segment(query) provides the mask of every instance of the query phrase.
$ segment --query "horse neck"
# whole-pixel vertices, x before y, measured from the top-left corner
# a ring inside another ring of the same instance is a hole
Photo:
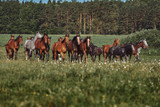
[[[111,45],[113,46],[117,46],[117,43],[115,42]]]
[[[139,44],[135,44],[134,46],[135,50],[139,50],[137,49],[141,48],[143,47]]]
[[[20,42],[19,39],[15,39],[17,40],[14,40],[16,45],[19,45]]]
[[[31,40],[34,42],[35,44],[35,42],[38,38],[38,36],[36,36]]]

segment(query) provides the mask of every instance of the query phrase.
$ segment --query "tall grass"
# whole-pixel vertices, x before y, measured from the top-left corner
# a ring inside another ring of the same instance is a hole
[[[7,60],[4,45],[10,37],[10,35],[0,35],[1,38],[0,43],[0,82],[0,106],[21,106],[25,107],[44,106],[80,106],[78,107],[87,106],[107,106],[115,107],[120,106],[124,107],[137,106],[149,106],[160,107],[160,72],[160,56],[156,55],[149,55],[146,53],[140,54],[141,61],[140,63],[136,63],[133,61],[125,63],[119,62],[113,63],[104,63],[103,58],[100,62],[96,61],[94,64],[89,57],[89,63],[70,63],[67,59],[64,63],[59,61],[57,62],[51,60],[51,55],[49,62],[42,61],[38,62],[37,59],[35,61],[33,58],[29,61],[25,61],[24,54],[24,50],[22,46],[18,54],[18,60]],[[115,38],[121,39],[127,36],[114,36],[92,35],[92,42],[98,46],[101,46],[107,44],[112,44]],[[52,43],[57,40],[59,36],[48,35],[52,37]],[[24,42],[28,35],[23,35]],[[86,38],[83,35],[82,38]],[[69,37],[72,38],[73,36]]]

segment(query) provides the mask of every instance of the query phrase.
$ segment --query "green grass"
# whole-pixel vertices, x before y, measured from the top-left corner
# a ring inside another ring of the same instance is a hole
[[[0,35],[1,38],[0,43],[0,82],[0,106],[23,106],[27,107],[40,106],[69,106],[71,107],[76,106],[80,107],[85,106],[98,106],[109,107],[107,106],[116,107],[135,107],[139,106],[146,107],[144,106],[159,107],[160,105],[160,68],[160,57],[156,50],[152,49],[144,50],[140,56],[141,62],[135,64],[133,56],[131,63],[122,63],[118,62],[114,63],[104,63],[104,59],[102,58],[101,62],[96,61],[94,64],[89,58],[89,63],[69,63],[68,59],[64,62],[56,62],[52,61],[50,55],[50,61],[47,63],[42,61],[38,62],[32,58],[31,61],[25,61],[24,55],[23,51],[25,50],[21,47],[18,55],[18,59],[16,62],[15,60],[11,61],[7,60],[4,45],[10,37],[10,35]],[[121,39],[127,36],[116,36],[92,35],[92,42],[98,46],[101,46],[107,44],[112,44],[115,38]],[[56,41],[59,36],[52,35],[52,43]],[[24,35],[24,42],[27,37],[28,36]],[[147,54],[149,50],[151,51],[151,54]],[[86,36],[82,36],[83,38]],[[73,36],[69,37],[72,38]]]

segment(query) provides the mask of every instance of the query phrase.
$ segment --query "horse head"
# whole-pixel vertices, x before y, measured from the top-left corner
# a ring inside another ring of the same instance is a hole
[[[91,42],[89,41],[91,41],[91,37],[87,36],[87,38],[85,39],[87,43],[87,47],[90,47]]]
[[[80,35],[77,35],[76,38],[78,45],[80,45],[80,40],[81,42],[80,38]]]
[[[44,43],[47,44],[48,42],[48,35],[46,34],[44,34],[43,39],[44,39]]]
[[[119,39],[117,37],[114,41],[113,46],[116,46],[120,44]]]
[[[50,45],[51,41],[51,37],[48,37],[48,45]]]
[[[23,44],[23,37],[19,35],[17,38],[17,40],[22,46]]]
[[[59,42],[62,42],[63,40],[62,36],[61,38],[60,36],[58,39]]]
[[[147,49],[148,45],[146,40],[141,40],[140,42],[142,43],[142,47],[143,49]]]
[[[68,43],[69,41],[69,34],[65,35],[65,42]]]
[[[11,35],[11,39],[14,39],[14,37],[15,36]]]
[[[42,36],[38,31],[35,36],[37,38],[42,38]]]

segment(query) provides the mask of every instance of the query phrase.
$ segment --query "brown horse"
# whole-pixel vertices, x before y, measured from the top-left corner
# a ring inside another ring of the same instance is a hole
[[[85,62],[87,62],[87,53],[86,53],[88,48],[89,49],[90,49],[91,39],[91,38],[87,36],[84,40],[81,40],[80,45],[78,48],[78,53],[81,57],[81,62],[82,60],[83,55],[85,55]]]
[[[43,53],[47,55],[48,45],[48,35],[47,34],[43,34],[45,35],[41,38],[36,40],[35,43],[35,53],[39,52],[40,59],[42,59],[42,52],[45,52]],[[49,59],[48,58],[50,57],[47,57],[47,62]],[[36,53],[35,56],[36,58]]]
[[[78,59],[78,48],[80,44],[81,39],[80,41],[80,35],[77,35],[73,37],[73,39],[68,42],[67,47],[68,54],[69,60],[70,62],[70,53],[71,55],[71,63],[74,59]]]
[[[119,39],[116,38],[114,41],[115,42],[111,45],[107,45],[109,44],[103,46],[103,53],[105,61],[106,63],[107,59],[107,55],[109,51],[109,47],[110,48],[113,46],[118,46],[116,45],[120,44]]]
[[[9,52],[8,49],[9,51],[9,47],[8,43],[9,45],[11,41],[14,40],[14,36],[12,34],[10,40],[6,43],[5,48],[6,48],[7,58],[9,57]]]
[[[64,62],[65,58],[65,56],[67,51],[67,47],[66,44],[68,43],[69,39],[69,35],[65,35],[65,37],[63,41],[61,41],[61,37],[58,42],[54,43],[53,42],[52,49],[53,59],[56,60],[58,55],[59,54],[60,54]]]
[[[142,48],[145,49],[149,48],[148,47],[147,41],[145,40],[140,40],[140,41],[132,45],[132,50],[134,51],[132,53],[135,57],[137,62],[139,59],[140,61],[139,56],[140,52]]]
[[[15,61],[17,58],[17,53],[19,49],[20,46],[19,43],[22,45],[23,44],[23,40],[22,36],[18,36],[15,40],[13,36],[10,37],[13,38],[9,40],[9,41],[5,46],[5,47],[7,54],[7,58],[9,55],[9,59],[12,58],[13,60],[14,54],[15,52]]]

